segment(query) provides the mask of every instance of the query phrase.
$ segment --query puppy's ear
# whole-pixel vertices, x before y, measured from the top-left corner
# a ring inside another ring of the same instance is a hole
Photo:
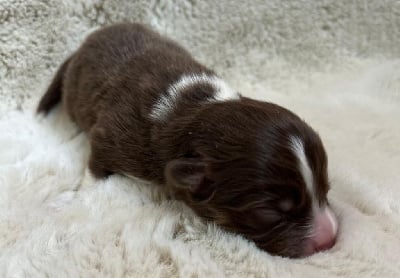
[[[206,177],[207,163],[203,162],[200,158],[180,158],[171,161],[167,164],[165,172],[166,178],[168,183],[172,186],[177,188],[184,189],[199,197],[203,198],[208,196],[211,192],[211,181]]]

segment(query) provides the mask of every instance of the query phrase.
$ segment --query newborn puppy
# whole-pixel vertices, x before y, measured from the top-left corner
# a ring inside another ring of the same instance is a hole
[[[38,107],[38,112],[46,113],[61,100],[73,121],[89,135],[91,146],[89,166],[95,177],[102,178],[115,173],[136,176],[166,187],[173,198],[183,201],[200,216],[253,241],[260,248],[272,254],[291,257],[302,257],[331,247],[334,243],[337,231],[337,221],[328,204],[327,195],[329,188],[327,173],[327,158],[320,138],[308,125],[293,113],[275,104],[253,100],[242,96],[232,89],[211,70],[199,63],[184,49],[172,41],[138,24],[121,24],[104,28],[91,34],[77,51],[63,63]]]

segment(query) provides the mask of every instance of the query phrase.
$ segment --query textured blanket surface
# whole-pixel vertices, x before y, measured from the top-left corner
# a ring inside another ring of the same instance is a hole
[[[356,0],[287,1],[273,0],[235,1],[109,0],[80,0],[60,1],[38,0],[0,0],[0,277],[364,277],[400,277],[400,55],[400,2],[395,0],[370,1]],[[201,61],[215,70],[244,95],[277,103],[295,111],[319,132],[327,148],[331,187],[329,197],[340,222],[339,238],[333,249],[307,258],[294,260],[270,256],[239,236],[227,233],[212,225],[206,225],[181,203],[168,200],[159,189],[142,181],[116,176],[100,181],[92,179],[86,167],[89,150],[87,139],[69,120],[60,106],[46,118],[35,117],[33,110],[58,66],[81,42],[86,35],[100,26],[121,21],[143,22],[179,41]]]

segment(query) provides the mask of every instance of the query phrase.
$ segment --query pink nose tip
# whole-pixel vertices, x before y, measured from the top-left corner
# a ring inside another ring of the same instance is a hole
[[[312,237],[309,240],[306,247],[306,255],[309,255],[319,251],[330,249],[335,243],[337,234],[338,226],[337,220],[334,214],[330,208],[326,207],[320,211],[316,212],[314,220],[314,225]]]

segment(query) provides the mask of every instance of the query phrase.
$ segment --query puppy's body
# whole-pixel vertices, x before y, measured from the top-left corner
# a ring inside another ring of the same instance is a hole
[[[113,173],[126,173],[163,183],[163,166],[164,162],[159,155],[160,142],[156,138],[165,125],[164,121],[155,121],[150,117],[153,107],[160,98],[167,93],[168,87],[186,73],[213,73],[192,59],[186,51],[171,41],[162,38],[158,35],[140,25],[117,25],[92,34],[76,53],[70,58],[62,81],[63,87],[63,100],[70,116],[82,129],[90,133],[90,137],[92,141],[92,154],[90,162],[90,166],[95,175],[100,177]]]
[[[184,49],[168,39],[138,24],[123,24],[105,28],[90,35],[81,47],[60,68],[37,110],[47,112],[61,99],[73,121],[89,134],[91,144],[90,169],[99,178],[114,173],[134,175],[168,187],[172,196],[183,201],[202,217],[216,222],[229,230],[240,233],[271,253],[295,257],[305,255],[332,244],[336,233],[335,220],[327,205],[326,194],[328,189],[325,152],[319,138],[312,129],[291,112],[279,106],[242,97],[211,71],[199,63]],[[311,235],[319,229],[327,230],[315,236]]]

